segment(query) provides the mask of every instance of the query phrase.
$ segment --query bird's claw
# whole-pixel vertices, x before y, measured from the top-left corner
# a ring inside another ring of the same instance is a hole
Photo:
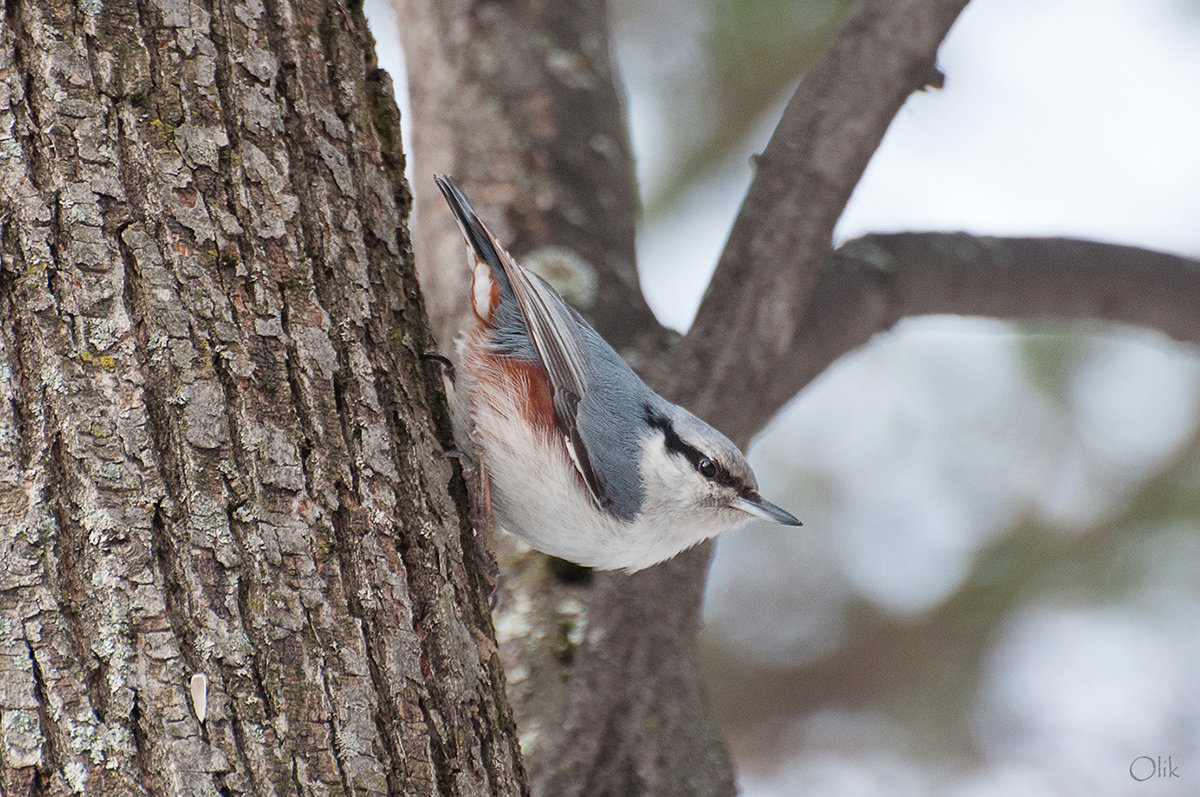
[[[458,461],[464,470],[464,476],[469,479],[478,471],[478,466],[474,459],[467,453],[457,449],[448,449],[442,453],[442,457],[446,459],[453,459]]]
[[[442,370],[443,374],[453,386],[456,374],[455,366],[451,360],[438,352],[433,352],[426,352],[420,355],[420,359],[424,361],[430,361],[438,363]]]

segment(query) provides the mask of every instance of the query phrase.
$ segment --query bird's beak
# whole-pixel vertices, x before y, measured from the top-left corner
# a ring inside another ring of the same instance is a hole
[[[733,508],[742,511],[754,517],[788,526],[801,526],[802,522],[786,511],[762,498],[756,492],[749,492],[734,499],[729,505]]]

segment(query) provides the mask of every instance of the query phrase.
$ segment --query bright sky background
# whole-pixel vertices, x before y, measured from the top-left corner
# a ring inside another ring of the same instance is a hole
[[[968,6],[938,54],[947,78],[943,91],[914,96],[894,124],[837,230],[842,238],[872,230],[961,229],[998,234],[1064,234],[1200,255],[1200,5],[1177,0],[977,0]]]

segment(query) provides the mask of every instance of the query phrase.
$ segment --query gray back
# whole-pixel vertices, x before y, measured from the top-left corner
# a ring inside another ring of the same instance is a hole
[[[651,390],[599,334],[560,297],[556,297],[566,308],[587,360],[587,379],[576,417],[576,423],[594,472],[602,484],[609,500],[608,511],[620,519],[631,520],[636,516],[644,498],[639,467],[641,441],[648,429],[643,421],[646,404],[662,414],[669,412],[667,402]],[[506,283],[501,286],[500,300],[493,316],[494,331],[492,339],[497,352],[534,365],[539,362],[516,298]]]

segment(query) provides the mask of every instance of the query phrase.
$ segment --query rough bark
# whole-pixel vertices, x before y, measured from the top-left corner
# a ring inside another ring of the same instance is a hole
[[[449,466],[439,455],[447,430],[437,379],[418,358],[431,345],[406,232],[409,201],[389,80],[377,70],[361,9],[333,0],[81,2],[9,0],[0,29],[0,561],[0,790],[7,794],[522,793],[523,776],[486,607]]]

